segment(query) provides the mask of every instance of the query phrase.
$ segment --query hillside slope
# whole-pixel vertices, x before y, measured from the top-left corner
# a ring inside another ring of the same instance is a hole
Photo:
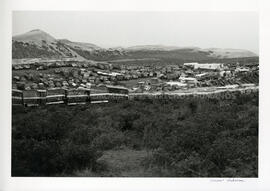
[[[203,49],[196,47],[182,47],[158,45],[147,45],[135,46],[124,48],[119,47],[106,49],[90,43],[77,42],[73,42],[66,39],[56,39],[49,34],[41,30],[37,29],[20,35],[14,36],[12,40],[12,58],[20,59],[21,58],[63,58],[67,57],[72,58],[80,58],[92,60],[103,61],[125,59],[150,59],[148,58],[164,61],[173,62],[196,61],[200,61],[214,59],[232,58],[249,57],[257,57],[257,55],[252,52],[245,50],[212,48],[210,49]]]
[[[24,34],[15,36],[12,39],[12,58],[16,59],[25,58],[56,58],[71,57],[75,57],[82,58],[81,56],[74,51],[68,46],[60,41],[57,40],[53,37],[47,33],[41,30],[37,29],[28,32]]]
[[[256,54],[252,52],[247,50],[235,49],[225,49],[213,48],[209,48],[211,49],[206,49],[204,50],[210,52],[210,55],[214,57],[221,58],[236,58],[240,57],[238,58],[249,57],[255,57],[259,56],[257,55]]]

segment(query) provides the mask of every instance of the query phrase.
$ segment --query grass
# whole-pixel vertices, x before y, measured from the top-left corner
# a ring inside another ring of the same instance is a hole
[[[104,151],[103,155],[96,161],[102,166],[105,167],[99,174],[94,173],[91,169],[86,169],[79,171],[75,171],[75,176],[84,177],[93,177],[97,176],[106,177],[144,177],[151,176],[151,173],[146,170],[143,166],[143,163],[145,159],[151,155],[151,153],[146,151],[147,150],[134,150],[127,148],[121,148],[123,149],[116,150],[112,150]]]

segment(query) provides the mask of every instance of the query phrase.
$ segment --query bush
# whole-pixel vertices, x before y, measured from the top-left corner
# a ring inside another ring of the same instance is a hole
[[[258,177],[258,93],[246,95],[238,95],[235,100],[201,99],[148,101],[125,101],[117,103],[110,103],[101,105],[81,106],[51,106],[35,108],[13,109],[12,122],[12,176],[51,176],[69,174],[80,170],[86,169],[97,175],[101,168],[96,162],[105,150],[115,149],[124,146],[134,149],[145,149],[153,153],[145,162],[145,167],[153,171],[153,176],[213,177]]]

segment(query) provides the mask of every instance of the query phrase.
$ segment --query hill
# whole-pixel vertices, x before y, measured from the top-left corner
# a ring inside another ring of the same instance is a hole
[[[96,45],[90,43],[76,42],[69,41],[68,39],[60,39],[58,40],[61,44],[62,43],[69,46],[70,47],[76,49],[81,49],[83,50],[92,52],[96,50],[101,50],[102,48]]]
[[[38,29],[36,29],[31,31],[30,31],[24,34],[18,35],[13,37],[13,40],[16,41],[24,42],[25,43],[36,44],[40,46],[42,46],[45,42],[48,43],[56,43],[57,41],[56,39],[47,33]]]
[[[139,46],[135,46],[127,47],[126,50],[131,51],[143,51],[141,50],[148,51],[167,51],[183,49],[200,49],[197,47],[182,47],[172,46],[156,45],[137,45]]]
[[[204,50],[210,52],[210,55],[214,57],[223,58],[236,58],[251,57],[255,57],[259,56],[257,55],[256,54],[252,52],[247,50],[235,49],[225,49],[213,48],[209,48],[211,49],[206,49]]]
[[[14,36],[12,39],[12,57],[13,59],[30,58],[57,58],[72,57],[76,57],[80,58],[82,57],[75,52],[68,46],[60,41],[59,41],[47,33],[41,30],[37,29],[36,29],[20,35]]]
[[[252,52],[246,50],[230,49],[218,49],[220,48],[203,49],[196,47],[182,47],[158,45],[147,45],[135,46],[124,48],[121,47],[105,49],[94,44],[81,42],[75,42],[65,39],[56,39],[49,34],[39,29],[36,29],[23,34],[12,37],[12,58],[16,59],[27,58],[80,58],[101,61],[109,61],[125,59],[150,59],[159,60],[163,62],[175,62],[198,61],[202,61],[214,59],[234,58],[251,57],[257,57],[257,55]]]

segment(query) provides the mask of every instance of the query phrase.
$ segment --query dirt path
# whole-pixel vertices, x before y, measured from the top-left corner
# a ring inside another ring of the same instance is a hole
[[[106,166],[106,171],[102,173],[104,177],[105,176],[135,177],[150,176],[146,171],[142,165],[142,163],[147,156],[149,156],[149,152],[148,154],[147,151],[143,150],[138,151],[136,150],[127,149],[123,149],[121,150],[113,150],[105,151],[102,157],[98,159],[98,163],[102,164]]]

